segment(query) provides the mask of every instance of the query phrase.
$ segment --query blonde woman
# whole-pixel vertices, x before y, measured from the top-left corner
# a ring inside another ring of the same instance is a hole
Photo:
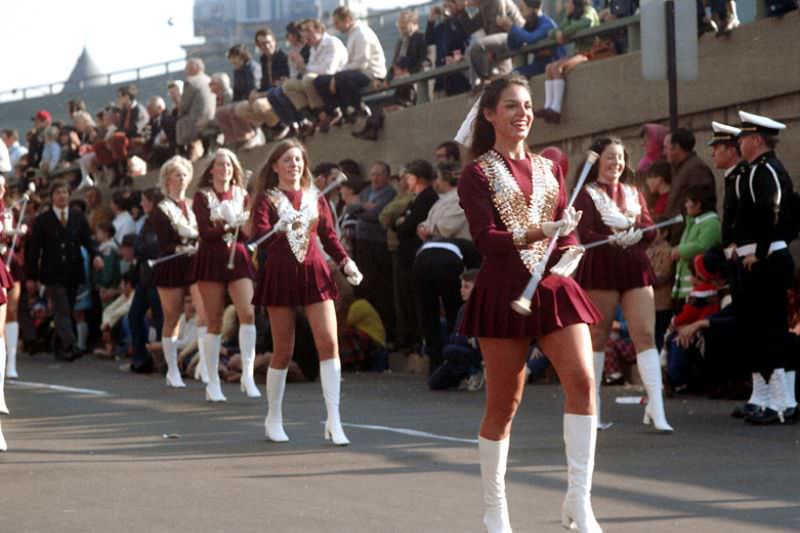
[[[174,156],[161,167],[159,178],[159,187],[164,196],[149,216],[157,235],[161,258],[184,251],[186,254],[155,265],[153,269],[153,280],[158,292],[164,318],[162,329],[162,344],[167,367],[166,383],[168,387],[185,388],[177,361],[177,345],[179,329],[179,320],[183,307],[184,297],[188,288],[197,313],[198,335],[205,335],[206,322],[202,298],[197,284],[192,276],[194,268],[194,253],[199,235],[195,216],[186,198],[186,191],[192,179],[193,167],[188,160],[180,156]],[[203,355],[201,347],[200,357],[202,361]]]
[[[249,199],[244,187],[244,173],[236,155],[228,149],[220,149],[200,178],[192,206],[197,222],[199,237],[199,245],[194,264],[194,275],[200,290],[207,323],[207,333],[203,342],[208,372],[208,383],[206,389],[206,400],[214,402],[227,401],[221,390],[219,375],[220,334],[226,293],[230,296],[239,318],[239,343],[242,359],[241,389],[250,397],[260,397],[260,393],[253,380],[256,334],[253,301],[253,283],[254,273],[250,257],[244,244],[243,226],[249,219],[248,203]]]

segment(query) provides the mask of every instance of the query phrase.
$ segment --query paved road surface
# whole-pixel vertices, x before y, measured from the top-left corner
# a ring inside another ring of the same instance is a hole
[[[404,375],[344,375],[343,416],[352,445],[341,449],[329,445],[322,440],[323,403],[318,383],[288,385],[285,403],[286,430],[292,441],[285,444],[268,443],[262,436],[266,401],[246,399],[233,385],[225,385],[226,405],[212,405],[203,401],[202,386],[192,381],[186,390],[166,389],[161,378],[136,376],[121,372],[115,363],[84,358],[74,363],[55,364],[50,357],[22,358],[19,365],[23,381],[89,389],[82,393],[8,383],[6,391],[11,417],[3,417],[3,429],[11,450],[0,456],[0,532],[413,532],[418,533],[481,532],[482,501],[475,439],[483,404],[483,393],[428,391],[420,377]],[[668,415],[677,432],[670,436],[654,434],[641,424],[641,407],[615,404],[614,397],[635,394],[635,390],[613,387],[602,390],[607,417],[617,423],[599,436],[593,500],[595,511],[606,533],[800,531],[800,427],[749,427],[727,416],[734,403],[696,398],[667,400]],[[560,411],[562,396],[558,386],[528,386],[512,440],[508,480],[512,523],[516,533],[562,531],[557,520],[566,482]]]

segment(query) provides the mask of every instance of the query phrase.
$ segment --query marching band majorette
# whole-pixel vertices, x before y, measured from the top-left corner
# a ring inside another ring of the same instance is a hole
[[[654,232],[643,233],[640,228],[653,225],[643,195],[629,180],[634,176],[628,164],[628,155],[620,139],[614,138],[603,138],[596,141],[590,149],[599,154],[587,178],[587,183],[576,199],[575,208],[584,212],[577,229],[582,243],[586,244],[614,237],[612,244],[586,250],[575,276],[576,281],[580,284],[603,315],[603,319],[591,327],[596,377],[602,376],[606,346],[616,306],[621,304],[637,354],[637,366],[648,397],[644,415],[644,424],[652,423],[659,432],[673,431],[665,416],[662,393],[662,373],[654,336],[655,310],[653,287],[655,275],[646,252],[647,243],[654,239]],[[599,387],[596,400],[600,416]]]
[[[471,142],[466,141],[476,159],[465,168],[458,184],[458,193],[475,245],[484,258],[465,312],[462,334],[478,337],[485,363],[487,395],[486,409],[480,430],[479,451],[485,505],[484,524],[490,533],[511,531],[505,491],[505,475],[512,421],[526,384],[524,370],[531,342],[534,338],[556,369],[565,392],[564,436],[568,469],[568,488],[562,509],[562,524],[584,532],[601,532],[593,512],[590,498],[596,438],[596,425],[589,325],[601,319],[598,311],[575,280],[551,272],[544,276],[532,299],[532,315],[523,316],[512,311],[510,303],[519,296],[540,259],[544,257],[549,242],[560,230],[559,251],[575,245],[574,230],[581,215],[567,206],[567,192],[559,167],[527,150],[525,142],[533,122],[533,107],[527,80],[516,75],[490,82],[460,131],[468,131],[470,118],[475,117]]]
[[[244,188],[244,174],[236,155],[228,149],[220,149],[200,178],[192,207],[197,221],[199,244],[194,263],[194,278],[198,284],[206,314],[207,332],[203,340],[208,376],[206,399],[213,402],[227,401],[221,390],[219,375],[220,336],[226,289],[235,307],[239,322],[239,344],[242,360],[241,389],[250,397],[260,397],[260,393],[253,380],[256,334],[254,311],[252,302],[254,273],[249,254],[243,242],[245,238],[242,228],[249,220],[248,196]]]
[[[15,218],[13,210],[9,208],[3,211],[3,238],[8,248],[2,254],[4,260],[11,258],[6,264],[13,281],[13,285],[6,289],[6,312],[5,337],[7,360],[6,371],[6,377],[16,379],[18,375],[16,359],[19,334],[18,313],[19,302],[21,293],[21,284],[24,279],[24,270],[22,250],[23,246],[23,238],[27,232],[27,225],[23,222],[19,222],[25,218],[24,208],[27,204],[28,193],[27,191],[20,201],[18,209],[20,210]]]
[[[161,258],[185,251],[185,254],[153,266],[153,280],[158,292],[163,312],[162,345],[167,367],[166,386],[180,388],[185,387],[177,361],[177,349],[179,322],[186,290],[190,292],[197,315],[198,329],[205,328],[206,321],[202,297],[193,277],[196,243],[199,236],[196,218],[185,197],[186,191],[192,179],[193,168],[190,162],[181,156],[174,156],[161,167],[159,178],[159,187],[165,196],[152,212],[151,221],[157,234]],[[203,352],[201,351],[199,365],[205,365]],[[203,342],[197,342],[202,351]]]
[[[262,245],[266,253],[266,259],[260,271],[254,302],[267,308],[273,340],[273,354],[267,374],[268,413],[265,422],[266,438],[276,442],[285,442],[289,440],[283,428],[282,405],[288,368],[293,352],[296,306],[303,307],[309,322],[320,359],[320,378],[327,414],[323,437],[337,445],[348,445],[349,441],[342,427],[339,408],[340,396],[341,365],[338,352],[337,321],[333,300],[338,297],[338,290],[317,239],[321,241],[323,249],[340,268],[351,285],[358,285],[363,277],[340,243],[328,202],[313,186],[306,149],[297,140],[286,140],[275,146],[259,175],[253,211],[253,234],[259,236],[275,231]]]
[[[794,393],[797,358],[788,352],[787,290],[793,284],[794,264],[787,245],[798,235],[798,204],[791,178],[774,152],[778,133],[787,126],[767,117],[739,111],[741,124],[738,139],[741,155],[749,164],[749,169],[738,176],[735,186],[737,205],[733,236],[738,273],[734,296],[737,324],[744,348],[749,355],[753,380],[753,394],[745,407],[745,420],[758,424],[782,423],[797,418],[797,404]]]

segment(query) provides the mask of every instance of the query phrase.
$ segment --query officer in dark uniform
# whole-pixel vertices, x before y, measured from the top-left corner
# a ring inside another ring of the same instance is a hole
[[[719,169],[724,171],[724,194],[722,218],[722,244],[727,249],[733,242],[734,228],[736,215],[737,199],[735,188],[737,179],[747,171],[749,167],[748,162],[742,159],[738,144],[738,136],[741,130],[732,126],[714,121],[712,121],[712,139],[707,143],[711,148],[711,155],[715,168]]]
[[[57,359],[71,361],[81,355],[76,346],[72,320],[72,312],[75,302],[77,287],[84,282],[84,266],[81,247],[85,248],[93,259],[94,268],[102,268],[102,258],[98,256],[91,238],[91,231],[85,217],[81,211],[69,208],[69,190],[65,182],[54,181],[51,188],[51,208],[36,216],[26,251],[25,262],[28,294],[34,294],[38,289],[38,283],[44,285],[48,299],[52,301],[57,336],[59,341],[55,355]]]
[[[737,324],[743,338],[743,346],[751,363],[755,393],[750,402],[756,406],[746,417],[747,421],[758,424],[783,423],[796,417],[796,402],[787,382],[786,368],[789,364],[788,337],[787,290],[793,284],[794,264],[788,249],[788,243],[797,237],[798,229],[793,221],[795,197],[791,178],[774,153],[778,134],[786,125],[765,117],[740,111],[741,129],[738,138],[741,155],[749,164],[748,171],[736,177],[735,188],[737,199],[736,216],[733,228],[738,270],[738,285],[734,299]]]

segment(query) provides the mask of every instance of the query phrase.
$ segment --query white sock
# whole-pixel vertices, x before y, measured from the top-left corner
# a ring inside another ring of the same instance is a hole
[[[84,321],[76,323],[77,339],[77,348],[82,351],[86,350],[87,346],[88,334],[88,324]]]
[[[762,407],[766,407],[769,402],[769,388],[761,373],[753,373],[752,376],[753,388],[751,396],[747,403],[748,403]]]
[[[545,80],[545,98],[544,109],[550,109],[552,105],[553,84],[553,80]]]
[[[792,370],[793,371],[785,371],[785,378],[787,390],[787,408],[796,408],[798,404],[797,403],[795,391],[796,383],[796,371]]]
[[[556,79],[552,80],[553,88],[553,93],[552,98],[553,98],[551,110],[561,113],[562,108],[562,104],[565,90],[565,79]]]
[[[15,320],[14,322],[7,322],[5,329],[5,338],[7,357],[7,361],[8,377],[17,377],[16,361],[17,347],[18,343],[19,325]]]

